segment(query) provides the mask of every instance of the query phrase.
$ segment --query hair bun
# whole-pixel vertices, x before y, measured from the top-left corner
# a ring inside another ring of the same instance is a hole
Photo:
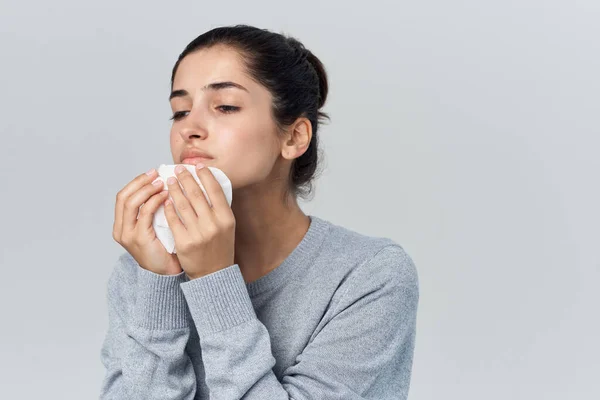
[[[298,40],[292,37],[288,37],[287,40],[289,44],[297,54],[299,63],[307,61],[313,67],[317,74],[319,87],[319,95],[318,108],[322,108],[326,101],[328,93],[328,80],[324,65],[319,59]]]
[[[319,100],[318,107],[322,108],[326,101],[328,93],[328,83],[327,74],[324,66],[322,62],[309,50],[305,49],[307,61],[311,64],[317,73],[319,81]]]

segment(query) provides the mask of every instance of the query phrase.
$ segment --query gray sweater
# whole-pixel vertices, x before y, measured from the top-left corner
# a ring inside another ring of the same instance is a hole
[[[107,293],[109,324],[100,354],[106,372],[100,388],[100,399],[144,400],[159,399],[229,399],[265,400],[276,399],[314,400],[407,399],[414,351],[419,290],[417,272],[413,261],[400,245],[390,239],[360,234],[310,214],[311,223],[308,232],[296,248],[277,268],[255,281],[246,284],[237,264],[191,281],[184,272],[178,275],[160,275],[141,268],[127,251],[120,256],[108,280]]]

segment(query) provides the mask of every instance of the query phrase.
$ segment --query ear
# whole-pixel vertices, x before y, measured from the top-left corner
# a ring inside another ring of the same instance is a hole
[[[308,149],[312,136],[312,126],[310,120],[304,117],[299,117],[287,130],[287,135],[282,142],[281,153],[285,159],[292,160],[301,156]]]

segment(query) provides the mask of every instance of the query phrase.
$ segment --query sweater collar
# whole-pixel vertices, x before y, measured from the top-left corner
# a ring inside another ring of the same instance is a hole
[[[249,295],[252,297],[277,287],[292,279],[294,275],[303,269],[316,258],[327,234],[331,225],[328,221],[313,215],[308,215],[310,219],[310,225],[302,240],[283,262],[277,267],[256,280],[246,284]]]

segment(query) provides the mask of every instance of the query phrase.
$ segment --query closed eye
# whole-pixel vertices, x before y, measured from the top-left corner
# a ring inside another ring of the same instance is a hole
[[[178,120],[182,118],[184,113],[188,112],[186,111],[182,111],[178,112],[175,112],[171,118],[168,119],[172,120]]]
[[[221,106],[216,107],[223,110],[221,111],[224,113],[231,113],[239,110],[241,108],[239,107],[227,105],[223,105]]]
[[[241,108],[240,107],[227,105],[222,105],[217,107],[217,109],[220,109],[222,113],[227,114],[229,114],[237,111]],[[168,119],[172,120],[179,120],[185,116],[183,115],[189,111],[178,111],[180,112],[175,112],[171,118]]]

